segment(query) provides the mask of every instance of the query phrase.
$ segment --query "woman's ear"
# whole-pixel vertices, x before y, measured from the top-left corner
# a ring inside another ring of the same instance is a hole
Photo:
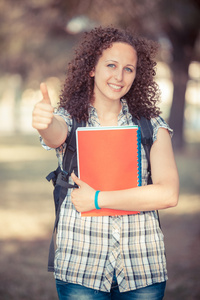
[[[90,70],[89,76],[90,74],[90,77],[94,77],[95,75],[94,68],[91,72]]]

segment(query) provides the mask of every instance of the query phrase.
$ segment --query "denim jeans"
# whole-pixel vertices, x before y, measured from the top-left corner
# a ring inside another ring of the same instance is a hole
[[[164,296],[166,282],[157,283],[146,287],[127,292],[121,293],[120,294],[116,278],[114,275],[112,286],[110,292],[104,292],[85,287],[80,285],[76,284],[69,283],[62,281],[56,279],[56,286],[58,295],[60,300],[116,300],[129,300],[133,299],[138,300],[162,300]]]

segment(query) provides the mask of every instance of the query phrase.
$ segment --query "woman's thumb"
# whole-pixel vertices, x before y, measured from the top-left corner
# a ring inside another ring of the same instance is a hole
[[[50,97],[49,96],[47,87],[45,83],[41,83],[40,86],[40,90],[42,94],[43,98],[43,102],[44,102],[51,105]]]
[[[71,176],[74,182],[79,186],[81,186],[82,181],[74,174],[76,173],[72,173]]]

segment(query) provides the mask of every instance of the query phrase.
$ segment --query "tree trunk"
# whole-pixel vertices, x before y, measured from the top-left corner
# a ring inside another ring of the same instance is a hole
[[[184,122],[185,100],[185,95],[187,86],[188,78],[188,72],[189,62],[187,62],[183,60],[181,65],[181,63],[179,63],[173,62],[173,66],[171,66],[171,69],[173,73],[173,81],[174,87],[173,96],[173,100],[170,113],[169,124],[174,130],[174,135],[172,140],[174,148],[178,150],[179,149],[183,148],[185,142],[184,139]]]
[[[198,36],[198,30],[192,30],[190,29],[179,32],[174,27],[168,27],[168,35],[171,41],[173,48],[173,60],[171,63],[171,68],[173,76],[174,91],[173,96],[173,100],[170,113],[169,124],[174,130],[174,134],[173,143],[174,148],[178,150],[184,146],[184,117],[185,99],[185,95],[188,81],[189,77],[188,73],[188,69],[194,55],[194,46]]]

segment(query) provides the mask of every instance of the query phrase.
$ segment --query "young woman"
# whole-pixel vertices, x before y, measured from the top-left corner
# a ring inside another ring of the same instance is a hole
[[[165,251],[162,231],[159,226],[156,210],[169,208],[178,205],[179,181],[170,138],[172,131],[163,119],[159,116],[160,112],[156,105],[160,95],[158,87],[154,80],[156,64],[154,60],[157,49],[156,44],[143,38],[137,38],[128,32],[111,27],[105,28],[99,27],[84,35],[83,39],[76,51],[74,59],[69,63],[67,76],[60,100],[59,108],[55,112],[50,101],[46,85],[42,82],[41,87],[43,98],[35,107],[33,113],[33,127],[37,129],[42,138],[42,143],[45,148],[55,148],[61,166],[67,136],[71,130],[72,116],[79,120],[85,120],[88,126],[116,126],[133,125],[132,115],[138,118],[143,116],[151,120],[153,128],[153,144],[150,155],[153,185],[147,185],[147,162],[143,147],[141,147],[142,155],[142,186],[125,190],[116,191],[100,192],[98,198],[98,204],[100,208],[140,211],[140,214],[127,215],[111,217],[107,216],[99,217],[81,217],[80,212],[87,211],[95,208],[94,198],[96,191],[72,173],[70,181],[79,184],[79,189],[69,189],[61,208],[57,234],[57,248],[55,256],[55,278],[59,299],[143,299],[154,300],[163,299],[167,277]]]

